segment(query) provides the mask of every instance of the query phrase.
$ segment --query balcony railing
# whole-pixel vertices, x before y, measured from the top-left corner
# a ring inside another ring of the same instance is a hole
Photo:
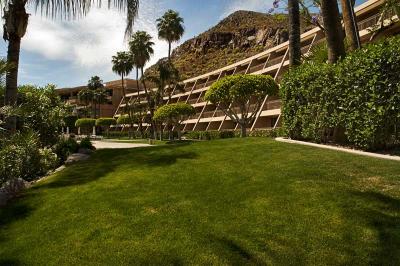
[[[251,67],[250,68],[248,72],[248,73],[252,73],[262,70],[264,68],[265,62],[262,63]]]
[[[282,56],[280,56],[271,60],[268,61],[266,65],[266,69],[267,68],[274,65],[281,63],[284,56],[283,54]]]
[[[202,118],[206,118],[213,117],[215,111],[214,110],[212,111],[203,112],[202,117]]]
[[[188,104],[195,104],[196,103],[198,99],[196,98],[192,99],[190,99],[188,100]]]
[[[281,106],[281,100],[274,100],[270,101],[267,101],[266,104],[266,108],[263,109],[266,110],[279,109]]]

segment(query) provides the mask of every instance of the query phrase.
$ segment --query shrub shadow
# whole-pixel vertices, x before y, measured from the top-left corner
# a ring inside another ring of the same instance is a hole
[[[378,249],[371,256],[373,265],[400,265],[400,200],[384,194],[372,191],[362,192],[358,191],[353,193],[353,195],[365,203],[361,209],[357,210],[354,214],[364,220],[367,224],[376,229],[379,239]]]

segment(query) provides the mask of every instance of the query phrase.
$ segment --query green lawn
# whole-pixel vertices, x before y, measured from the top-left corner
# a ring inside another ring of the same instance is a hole
[[[28,190],[26,194],[4,209],[0,209],[0,264],[85,265],[155,264],[166,265],[196,264],[211,265],[273,264],[278,265],[400,265],[400,163],[273,141],[261,138],[247,138],[159,146],[126,150],[104,150],[96,152],[90,160],[70,167]]]

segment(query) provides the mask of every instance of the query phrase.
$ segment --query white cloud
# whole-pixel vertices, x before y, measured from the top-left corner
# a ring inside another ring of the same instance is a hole
[[[247,1],[239,0],[229,0],[229,3],[222,14],[221,15],[221,19],[238,10],[248,10],[262,12],[266,13],[272,6],[272,4],[273,0],[245,0]]]
[[[84,18],[74,21],[69,21],[51,20],[34,14],[30,17],[27,33],[23,39],[22,46],[23,50],[38,54],[46,59],[65,61],[78,68],[92,69],[95,74],[95,71],[111,73],[111,57],[118,51],[126,50],[127,47],[123,40],[125,27],[125,14],[114,9],[108,10],[104,4],[102,8],[93,8]],[[155,24],[155,20],[160,16],[160,1],[154,0],[142,2],[140,9],[138,18],[135,24],[135,30],[144,30],[148,32],[153,36],[155,44],[155,53],[149,65],[157,61],[158,59],[167,55],[167,44],[157,39],[157,32]]]

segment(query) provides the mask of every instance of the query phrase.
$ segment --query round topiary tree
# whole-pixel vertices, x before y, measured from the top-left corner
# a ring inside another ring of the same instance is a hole
[[[96,126],[98,126],[102,128],[105,128],[107,136],[108,136],[109,130],[111,126],[116,125],[117,122],[116,119],[112,118],[98,118],[96,121]]]
[[[195,113],[195,111],[194,107],[188,104],[184,103],[175,103],[173,104],[168,104],[160,107],[155,111],[154,116],[154,120],[159,121],[161,121],[170,124],[174,126],[178,133],[178,138],[180,141],[181,137],[181,123],[189,116]]]
[[[96,120],[91,118],[82,118],[77,120],[76,119],[75,125],[77,128],[85,130],[83,131],[88,135],[90,134],[90,130],[96,125]]]
[[[232,121],[237,123],[241,128],[241,137],[246,137],[246,130],[254,121],[262,106],[263,101],[267,95],[275,95],[278,93],[279,87],[272,77],[268,75],[234,75],[225,77],[214,83],[206,93],[204,99],[218,106]]]

